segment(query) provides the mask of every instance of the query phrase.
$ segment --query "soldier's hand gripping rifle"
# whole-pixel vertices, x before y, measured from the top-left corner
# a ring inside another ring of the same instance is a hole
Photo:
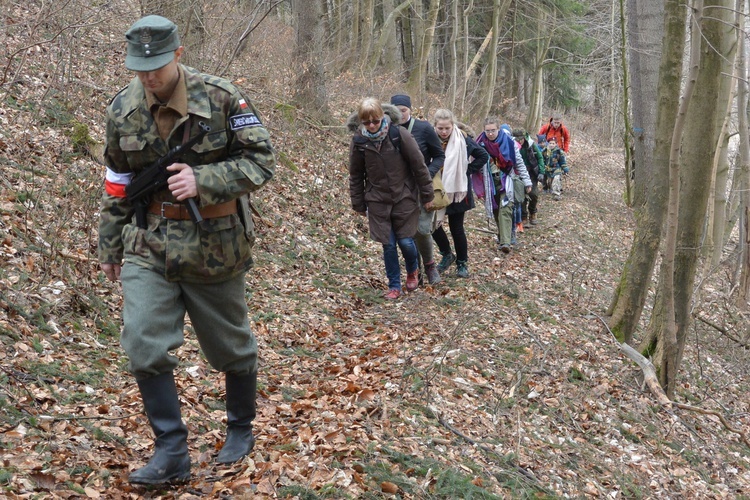
[[[136,221],[138,227],[145,229],[147,225],[146,215],[152,194],[164,188],[168,183],[168,178],[176,172],[170,172],[165,169],[179,160],[181,156],[202,140],[211,128],[203,122],[198,122],[200,132],[184,143],[171,149],[167,154],[145,169],[126,186],[125,191],[128,200],[135,205]],[[197,224],[203,220],[194,197],[184,201],[192,221]]]

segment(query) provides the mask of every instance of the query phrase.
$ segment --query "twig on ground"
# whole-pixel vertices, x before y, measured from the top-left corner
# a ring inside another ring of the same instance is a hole
[[[725,336],[740,346],[746,349],[750,348],[750,343],[748,343],[731,334],[727,329],[715,324],[714,323],[698,314],[694,314],[693,317],[698,320],[710,327],[716,330],[724,336]]]
[[[497,456],[501,456],[498,452],[491,448],[478,442],[474,439],[464,434],[452,426],[447,422],[431,408],[428,407],[434,418],[443,426],[451,432],[474,446],[486,452]],[[515,465],[515,470],[523,476],[531,481],[538,482],[537,478],[535,477],[533,473],[520,466]]]
[[[466,229],[468,229],[479,232],[486,233],[494,235],[497,234],[495,233],[497,232],[486,229],[478,228],[470,226],[467,226]]]

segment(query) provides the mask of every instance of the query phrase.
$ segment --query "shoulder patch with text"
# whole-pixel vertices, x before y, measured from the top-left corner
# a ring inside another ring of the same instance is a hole
[[[254,113],[247,113],[233,116],[229,118],[230,122],[230,127],[232,131],[236,131],[244,128],[262,126],[261,122]]]

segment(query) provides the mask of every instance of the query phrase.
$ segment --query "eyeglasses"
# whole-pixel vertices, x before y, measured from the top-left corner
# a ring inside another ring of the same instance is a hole
[[[382,119],[377,119],[375,120],[365,120],[361,121],[361,124],[366,126],[373,125],[379,125],[382,121]]]
[[[492,129],[488,130],[484,130],[485,134],[490,135],[497,134],[498,132],[498,130],[496,129],[492,130]]]

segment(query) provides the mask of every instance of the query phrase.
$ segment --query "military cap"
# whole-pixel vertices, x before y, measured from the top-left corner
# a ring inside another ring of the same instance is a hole
[[[174,59],[174,53],[180,46],[180,41],[176,26],[172,21],[157,15],[150,15],[142,18],[132,25],[125,35],[128,43],[125,64],[128,69],[143,72],[154,71],[166,65]]]

